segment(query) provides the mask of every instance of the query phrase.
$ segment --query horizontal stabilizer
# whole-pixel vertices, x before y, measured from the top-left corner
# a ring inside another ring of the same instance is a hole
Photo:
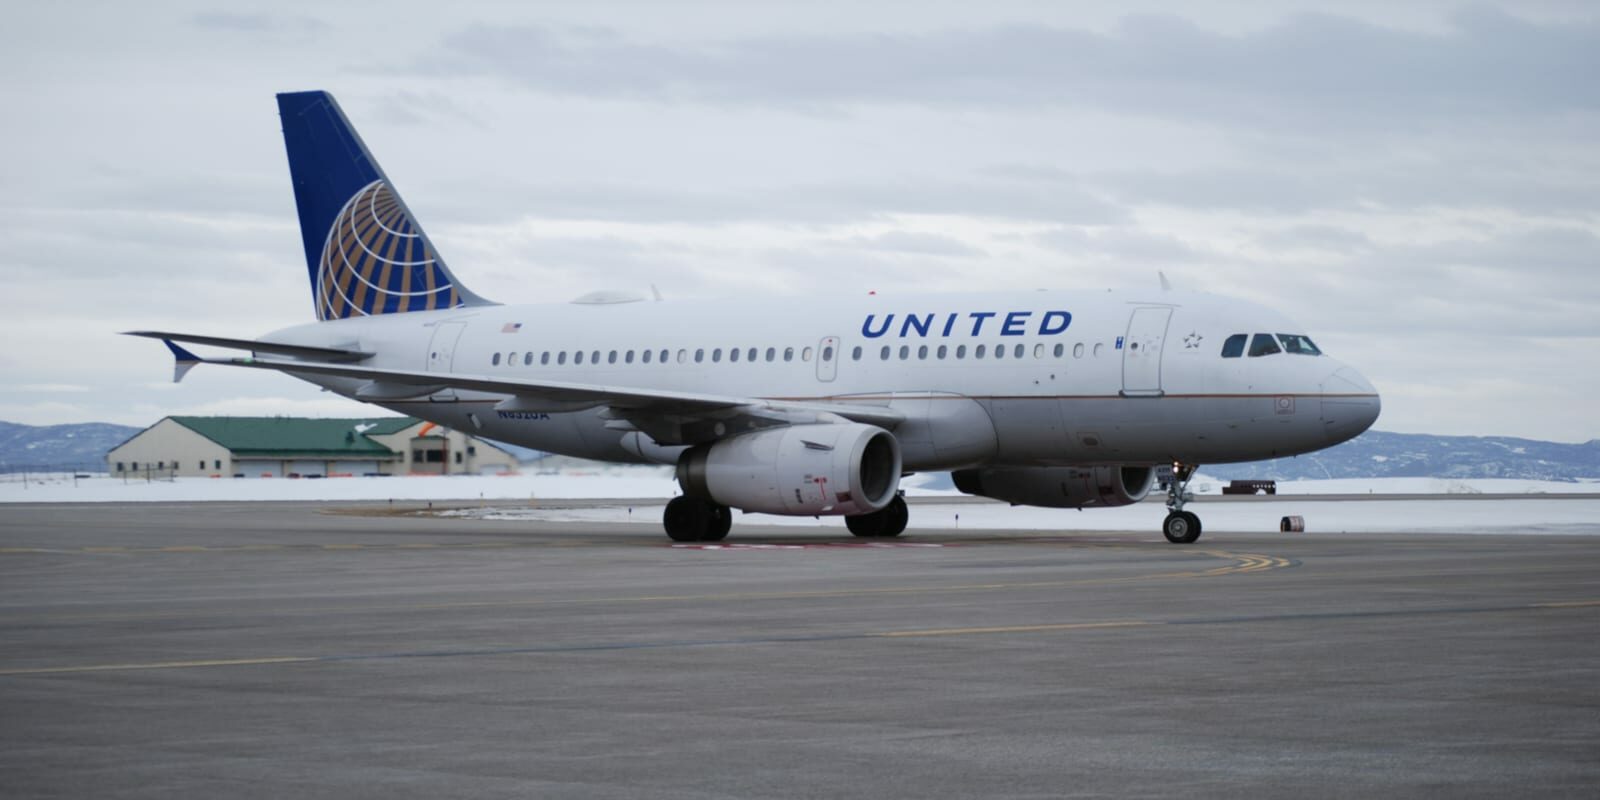
[[[156,331],[128,331],[124,335],[162,339],[176,354],[180,351],[196,362],[202,360],[175,346],[174,341],[250,351],[332,363],[345,363],[361,361],[371,357],[372,353],[354,350],[288,344],[229,338]]]

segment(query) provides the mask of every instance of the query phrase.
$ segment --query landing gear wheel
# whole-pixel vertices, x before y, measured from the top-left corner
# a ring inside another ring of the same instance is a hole
[[[672,499],[665,508],[663,522],[667,534],[673,541],[684,542],[717,541],[725,538],[731,526],[731,512],[728,508],[697,498],[681,496]]]
[[[1168,541],[1177,544],[1187,544],[1195,542],[1201,536],[1201,524],[1198,516],[1191,512],[1181,511],[1176,511],[1169,514],[1166,518],[1163,525],[1163,533]]]
[[[874,512],[861,515],[845,516],[845,522],[848,530],[855,536],[865,538],[874,538],[880,535],[879,531],[884,527],[881,512]]]
[[[899,536],[908,525],[909,513],[903,496],[897,494],[882,510],[865,514],[845,517],[846,527],[856,536],[866,538],[883,538]]]
[[[885,537],[895,537],[903,533],[907,526],[909,519],[909,511],[903,495],[897,494],[885,508],[882,512],[885,516],[884,526],[879,535]]]
[[[714,512],[712,525],[703,541],[720,541],[726,538],[731,528],[732,520],[732,511],[726,506],[713,506]]]

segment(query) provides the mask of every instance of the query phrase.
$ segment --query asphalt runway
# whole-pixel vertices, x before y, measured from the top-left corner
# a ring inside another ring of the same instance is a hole
[[[1600,536],[1237,534],[1209,530],[1197,546],[1175,546],[1150,535],[916,530],[884,547],[828,532],[736,525],[727,548],[672,547],[654,526],[508,522],[391,515],[387,506],[215,503],[0,507],[0,796],[17,797],[883,797],[1594,795],[1600,791]]]

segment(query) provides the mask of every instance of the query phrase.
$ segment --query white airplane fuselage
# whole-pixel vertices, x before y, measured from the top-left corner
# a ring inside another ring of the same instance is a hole
[[[896,431],[906,471],[945,470],[976,466],[1062,466],[1232,462],[1281,457],[1328,447],[1365,431],[1379,413],[1379,395],[1359,373],[1331,357],[1283,352],[1260,356],[1222,357],[1223,341],[1235,334],[1304,334],[1300,327],[1265,307],[1205,294],[1159,291],[1038,291],[974,294],[890,294],[715,301],[483,306],[327,321],[280,330],[262,340],[369,351],[371,368],[582,383],[796,401],[885,406],[906,416]],[[672,463],[682,448],[659,447],[599,407],[529,406],[508,395],[450,389],[392,400],[361,378],[301,376],[340,394],[487,437],[560,454],[611,461]]]

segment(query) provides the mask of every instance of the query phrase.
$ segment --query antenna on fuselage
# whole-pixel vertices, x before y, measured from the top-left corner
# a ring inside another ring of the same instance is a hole
[[[1168,279],[1162,271],[1158,271],[1158,275],[1162,291],[1167,292],[1172,291],[1172,285]]]

